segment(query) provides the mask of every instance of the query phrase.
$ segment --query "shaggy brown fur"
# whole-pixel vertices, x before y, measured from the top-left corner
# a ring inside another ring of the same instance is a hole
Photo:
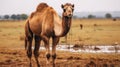
[[[39,12],[45,11],[43,10],[48,7],[50,7],[45,3],[40,3],[37,7],[35,12],[32,12],[29,18],[31,18],[36,14]]]
[[[40,12],[45,8],[50,7],[45,3],[41,3],[37,6],[36,11],[36,12]]]
[[[25,46],[27,53],[27,55],[30,61],[30,66],[33,66],[31,65],[32,49],[32,44],[33,36],[35,40],[35,44],[34,53],[35,59],[37,63],[37,66],[40,67],[39,61],[38,59],[39,53],[39,49],[41,40],[43,40],[44,44],[45,44],[46,52],[47,63],[49,63],[50,56],[51,56],[50,52],[50,48],[49,41],[50,37],[52,37],[52,42],[53,40],[52,47],[52,55],[53,63],[53,67],[55,67],[56,51],[56,45],[58,44],[59,40],[59,39],[61,36],[65,36],[69,31],[71,24],[72,16],[74,5],[70,4],[66,3],[68,4],[62,5],[62,7],[64,11],[62,15],[62,19],[61,21],[58,15],[54,9],[46,4],[47,3],[40,3],[37,8],[35,12],[33,12],[27,20],[25,26]]]

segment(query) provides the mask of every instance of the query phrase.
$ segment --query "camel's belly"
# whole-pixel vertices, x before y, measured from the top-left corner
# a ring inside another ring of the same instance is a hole
[[[39,24],[31,23],[30,24],[30,28],[33,33],[33,34],[38,35],[42,34],[41,33],[41,26]]]

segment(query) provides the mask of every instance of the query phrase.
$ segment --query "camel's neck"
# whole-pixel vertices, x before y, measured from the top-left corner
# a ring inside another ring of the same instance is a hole
[[[62,26],[63,32],[62,30],[61,36],[65,36],[69,31],[71,26],[71,21],[72,21],[71,17],[68,17],[62,16]]]
[[[60,20],[59,16],[56,14],[54,14],[54,30],[55,36],[60,37],[64,36],[69,32],[71,25],[72,18],[68,17],[70,18],[63,16],[62,15],[62,20]]]

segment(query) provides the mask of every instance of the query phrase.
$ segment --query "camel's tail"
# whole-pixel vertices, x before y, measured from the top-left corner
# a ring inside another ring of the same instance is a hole
[[[25,37],[25,50],[27,50],[27,39]]]
[[[28,46],[27,42],[29,39],[30,38],[34,35],[33,34],[30,28],[29,20],[27,20],[25,27],[25,36],[26,34],[25,39],[25,51],[27,48],[27,44]]]

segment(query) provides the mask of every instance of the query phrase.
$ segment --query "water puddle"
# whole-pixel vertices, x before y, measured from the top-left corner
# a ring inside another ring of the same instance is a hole
[[[93,53],[116,53],[114,52],[119,53],[120,53],[120,45],[113,46],[109,45],[111,46],[82,46],[68,45],[57,45],[56,49],[60,51],[64,51],[73,52],[80,52]],[[40,47],[40,51],[41,49],[44,50],[46,49],[44,48],[46,47],[42,46]],[[50,46],[50,51],[52,49]]]

